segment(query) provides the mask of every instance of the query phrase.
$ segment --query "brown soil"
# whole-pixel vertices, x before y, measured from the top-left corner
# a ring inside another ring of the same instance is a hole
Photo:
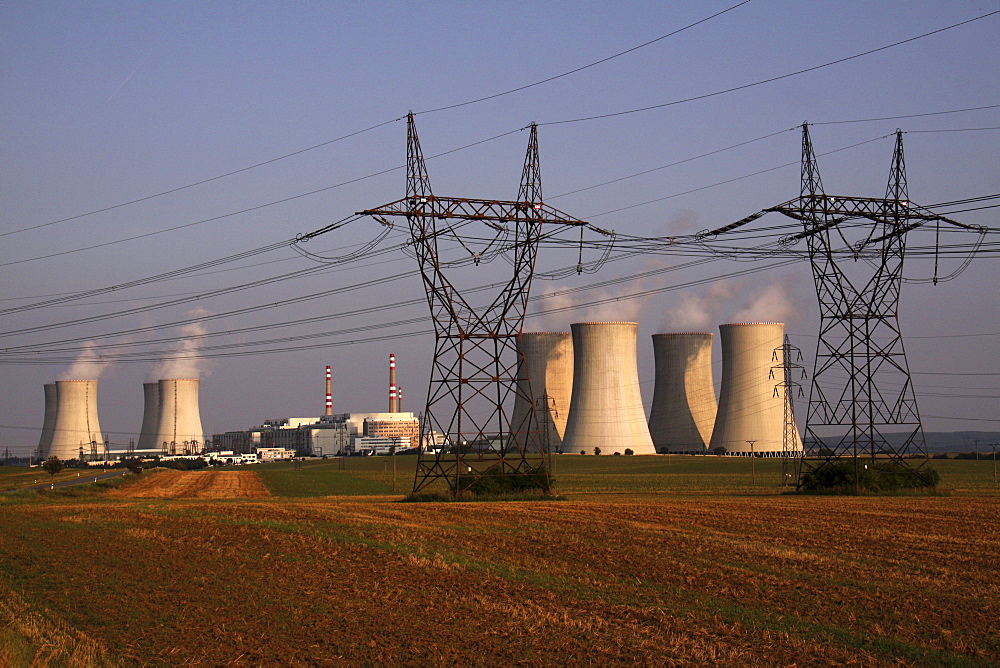
[[[190,498],[211,499],[233,499],[262,498],[271,496],[255,471],[166,471],[152,475],[133,485],[110,492],[110,496],[125,498],[151,498],[174,499]]]
[[[1000,523],[996,496],[887,498],[725,496],[670,498],[616,497],[607,501],[408,504],[330,500],[171,501],[168,494],[205,492],[210,472],[157,474],[158,499],[41,500],[0,514],[0,598],[17,591],[31,611],[42,611],[128,662],[143,665],[861,665],[1000,665]],[[103,573],[95,587],[95,564]]]

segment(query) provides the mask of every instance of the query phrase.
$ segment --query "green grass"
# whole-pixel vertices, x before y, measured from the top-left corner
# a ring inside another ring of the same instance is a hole
[[[296,469],[293,462],[283,462],[255,465],[251,469],[256,471],[273,495],[285,497],[311,497],[357,495],[381,495],[393,493],[392,478],[392,462],[390,458],[365,457],[361,458],[331,459],[300,462],[301,468]],[[397,457],[396,491],[401,494],[410,491],[415,467],[415,457]]]
[[[795,486],[782,486],[782,460],[756,458],[752,467],[750,458],[706,456],[585,456],[553,455],[554,493],[563,495],[640,493],[659,494],[773,494],[793,490]],[[408,494],[412,488],[416,462],[416,456],[396,457],[395,493],[393,489],[392,459],[388,457],[363,457],[306,461],[297,470],[292,462],[255,465],[252,470],[257,471],[272,494],[282,497],[320,497],[324,496]],[[941,489],[963,491],[987,491],[997,489],[992,478],[992,461],[956,460],[933,460],[929,463],[941,474]],[[446,490],[442,481],[426,489],[432,492]]]

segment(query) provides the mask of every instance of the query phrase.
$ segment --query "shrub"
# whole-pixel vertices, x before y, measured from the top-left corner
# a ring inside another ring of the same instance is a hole
[[[856,490],[872,493],[891,492],[905,490],[937,487],[939,476],[936,470],[925,466],[919,471],[912,469],[897,461],[878,461],[858,462],[857,481],[855,477],[855,463],[853,459],[840,459],[823,464],[818,469],[802,474],[800,487],[803,491],[820,492],[852,493]]]
[[[630,456],[634,455],[634,451],[630,448],[626,448],[624,452],[624,453],[626,456]]]
[[[593,449],[594,455],[599,455],[601,454],[601,450],[598,446]]]
[[[719,446],[713,449],[713,453],[719,456],[723,456],[727,454],[728,450],[723,446]]]
[[[470,484],[463,486],[464,482],[460,479],[459,483],[460,493],[474,495],[478,497],[487,496],[494,497],[512,494],[521,494],[534,491],[547,492],[552,484],[544,465],[540,465],[523,474],[504,471],[500,465],[494,465],[473,480]]]

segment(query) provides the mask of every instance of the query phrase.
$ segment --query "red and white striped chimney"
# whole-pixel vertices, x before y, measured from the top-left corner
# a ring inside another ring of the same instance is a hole
[[[325,415],[329,416],[332,415],[332,391],[331,368],[330,366],[326,366],[326,376],[325,387],[326,391],[325,406]]]
[[[389,412],[392,413],[398,412],[397,403],[396,370],[395,355],[390,353],[389,362],[389,380],[390,384],[389,391]]]
[[[397,412],[402,412],[403,405],[402,404],[402,395],[401,386],[397,386],[396,390],[397,404]]]

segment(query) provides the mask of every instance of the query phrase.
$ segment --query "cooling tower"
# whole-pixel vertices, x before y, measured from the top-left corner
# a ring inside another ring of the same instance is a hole
[[[781,376],[771,376],[771,368],[782,363],[780,350],[776,359],[773,352],[783,344],[783,323],[740,323],[720,325],[723,364],[721,389],[717,416],[709,449],[724,447],[728,453],[751,453],[750,439],[755,441],[752,448],[755,453],[779,453],[783,450],[784,404],[786,400],[781,391],[775,392],[776,385],[781,382]],[[796,429],[796,443],[791,447],[795,450],[801,450],[801,444]]]
[[[523,431],[527,429],[531,397],[536,407],[534,428],[539,435],[537,450],[552,452],[561,451],[572,396],[573,380],[573,341],[570,332],[551,333],[532,332],[520,334],[517,342],[518,350],[525,358],[518,375],[517,388],[511,423],[513,429]],[[515,440],[523,447],[537,440],[521,432]]]
[[[197,453],[204,446],[204,436],[200,419],[199,400],[199,379],[162,379],[158,383],[159,401],[159,417],[155,447],[165,450],[167,454]]]
[[[63,460],[79,458],[81,446],[85,456],[91,455],[91,442],[96,442],[102,452],[104,440],[99,424],[97,405],[97,380],[56,380],[56,390],[57,406],[51,441],[46,456],[55,456]]]
[[[624,453],[627,448],[637,455],[655,453],[644,411],[638,379],[637,360],[637,323],[617,322],[577,323],[571,325],[574,353],[574,372],[571,405],[563,442],[563,451],[593,453],[598,447],[601,454]]]
[[[717,411],[717,406],[712,373],[712,333],[664,333],[652,335],[655,366],[655,386],[649,424],[651,436],[657,452],[697,453],[706,451],[710,442]]]
[[[136,449],[141,450],[159,450],[160,446],[157,441],[159,422],[159,383],[155,382],[143,383],[144,399],[144,408],[142,424]]]
[[[43,459],[48,457],[52,442],[54,429],[58,408],[57,387],[55,383],[44,384],[44,395],[45,403],[43,423],[40,439],[37,452],[37,456]]]

